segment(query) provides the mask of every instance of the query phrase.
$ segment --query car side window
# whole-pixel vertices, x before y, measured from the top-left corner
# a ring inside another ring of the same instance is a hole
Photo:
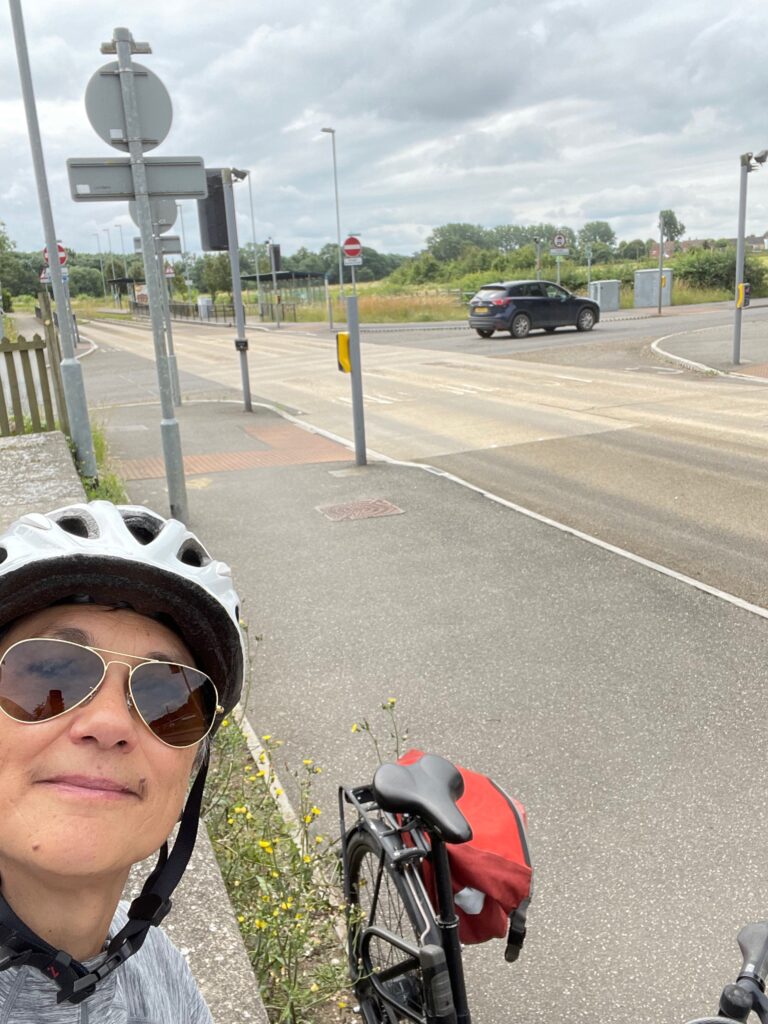
[[[531,283],[526,286],[525,294],[530,297],[544,297],[544,292],[540,283]]]
[[[550,284],[546,286],[545,292],[547,297],[563,301],[567,298],[567,294],[564,290],[553,284]]]
[[[508,292],[509,296],[513,297],[517,297],[521,296],[525,294],[524,286],[519,285],[509,288]]]

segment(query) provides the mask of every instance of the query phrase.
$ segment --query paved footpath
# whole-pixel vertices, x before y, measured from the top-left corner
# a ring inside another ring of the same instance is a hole
[[[377,706],[393,695],[410,742],[489,772],[527,802],[538,881],[527,948],[519,965],[507,967],[498,944],[468,951],[468,974],[478,1022],[682,1021],[714,1011],[719,989],[738,965],[734,937],[739,925],[768,911],[765,788],[768,737],[761,713],[768,625],[763,614],[720,598],[508,507],[428,470],[387,463],[356,467],[349,449],[261,407],[246,415],[237,397],[180,368],[185,404],[178,413],[186,462],[191,525],[216,554],[232,563],[255,644],[248,714],[255,729],[284,739],[284,761],[293,769],[309,756],[324,766],[316,796],[328,834],[334,833],[335,785],[368,779],[376,760],[365,736],[351,734],[352,722],[370,719],[386,749],[391,745]],[[129,353],[103,347],[83,361],[88,396],[127,478],[131,498],[167,512],[160,443],[160,411],[151,394],[151,364]],[[258,365],[251,365],[253,391],[258,391]],[[289,789],[291,772],[278,764]]]

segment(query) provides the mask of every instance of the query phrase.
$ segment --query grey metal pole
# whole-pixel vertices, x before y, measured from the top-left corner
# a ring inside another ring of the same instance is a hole
[[[561,280],[561,257],[557,255],[556,259],[557,277],[556,283],[560,286]]]
[[[157,225],[153,224],[153,239],[162,288],[163,309],[171,390],[173,405],[178,408],[182,403],[178,370],[174,347],[171,316],[169,287],[165,277],[165,269],[162,248],[162,237],[156,229]]]
[[[349,345],[354,435],[356,465],[367,465],[361,365],[359,324],[357,296],[347,297],[347,327],[349,334]]]
[[[659,229],[660,233],[659,250],[658,283],[658,315],[662,315],[662,281],[663,271],[664,249],[664,227],[662,218],[660,213],[659,218]]]
[[[163,326],[163,283],[159,276],[154,244],[152,220],[141,137],[141,130],[131,56],[134,43],[130,30],[116,27],[112,36],[116,47],[127,136],[149,301],[162,414],[161,433],[171,516],[184,522],[188,521],[188,509],[179,424],[174,414],[169,365],[166,353]]]
[[[115,278],[114,259],[112,250],[111,233],[109,226],[101,230],[107,235],[109,247],[109,259],[112,277],[112,290],[113,304],[115,304],[116,294],[115,283],[114,285]]]
[[[96,239],[98,256],[99,256],[100,271],[102,279],[103,294],[106,299],[107,294],[106,281],[103,258],[100,243],[100,238],[98,233],[93,233],[93,237]]]
[[[279,330],[281,326],[281,304],[279,300],[279,296],[277,290],[277,284],[276,269],[274,255],[274,248],[271,239],[269,245],[269,254],[275,304],[275,309],[276,325]]]
[[[241,286],[238,239],[231,168],[222,168],[222,177],[232,282],[232,294],[236,326],[235,348],[239,352],[243,394],[244,409],[247,413],[252,411],[252,406],[248,367],[248,343],[245,331],[245,321]]]
[[[74,329],[67,311],[66,295],[57,254],[57,241],[51,206],[33,87],[20,0],[9,0],[21,85],[45,239],[50,257],[49,263],[54,294],[59,312],[59,328],[62,352],[61,373],[72,439],[81,471],[86,477],[97,478],[97,470],[81,366],[75,355]]]
[[[184,223],[183,208],[181,203],[177,202],[176,207],[179,213],[180,217],[181,232],[182,240],[182,244],[183,254],[186,255],[186,244]]]
[[[328,313],[329,325],[329,330],[334,331],[333,311],[332,298],[329,286],[328,279],[326,273],[324,280],[325,295]]]
[[[536,251],[536,276],[537,280],[541,280],[541,244],[542,244],[540,239],[535,239]]]
[[[331,135],[332,141],[333,174],[334,182],[335,204],[337,235],[338,263],[340,292],[341,300],[345,298],[341,241],[340,222],[340,213],[338,189],[338,180],[335,138],[336,132],[334,128],[324,128],[320,131]]]
[[[252,241],[254,248],[256,276],[257,290],[257,299],[259,307],[259,314],[261,320],[262,318],[262,304],[263,300],[260,277],[259,266],[259,247],[256,242],[255,223],[251,179],[251,172],[249,169],[248,174],[248,183],[249,197],[250,213],[252,233]]]
[[[747,153],[740,156],[740,182],[735,279],[735,297],[738,302],[738,287],[742,280],[744,272],[745,250],[745,233],[747,186],[747,177],[751,167],[752,153]],[[737,304],[734,310],[734,327],[732,357],[733,365],[740,365],[742,310]]]
[[[591,285],[591,266],[592,254],[591,247],[587,246],[586,252],[587,258],[588,280],[587,282],[588,286]]]

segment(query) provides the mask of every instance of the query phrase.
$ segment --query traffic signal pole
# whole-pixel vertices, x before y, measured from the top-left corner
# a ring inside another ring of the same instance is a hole
[[[245,331],[245,323],[240,272],[239,249],[231,168],[222,168],[221,173],[223,187],[232,282],[232,295],[236,326],[235,348],[239,352],[244,406],[244,411],[251,412],[252,408],[248,364],[248,343]]]

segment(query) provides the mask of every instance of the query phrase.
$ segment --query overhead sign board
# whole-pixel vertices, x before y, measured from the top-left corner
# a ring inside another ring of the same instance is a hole
[[[67,166],[72,199],[79,202],[120,201],[135,200],[130,158],[95,159],[91,158],[75,158],[67,160]],[[207,193],[205,170],[202,157],[164,157],[160,158],[144,158],[149,198],[203,198]]]
[[[86,113],[94,129],[103,140],[116,148],[128,152],[128,145],[121,85],[117,60],[105,65],[94,73],[86,87],[85,98]],[[167,90],[157,75],[147,68],[136,63],[132,65],[136,100],[142,137],[141,144],[143,151],[153,149],[166,138],[172,123],[172,103]]]
[[[181,241],[179,236],[174,236],[164,235],[159,238],[162,248],[162,253],[166,255],[182,253]],[[134,237],[134,251],[140,254],[142,250],[141,237]]]

